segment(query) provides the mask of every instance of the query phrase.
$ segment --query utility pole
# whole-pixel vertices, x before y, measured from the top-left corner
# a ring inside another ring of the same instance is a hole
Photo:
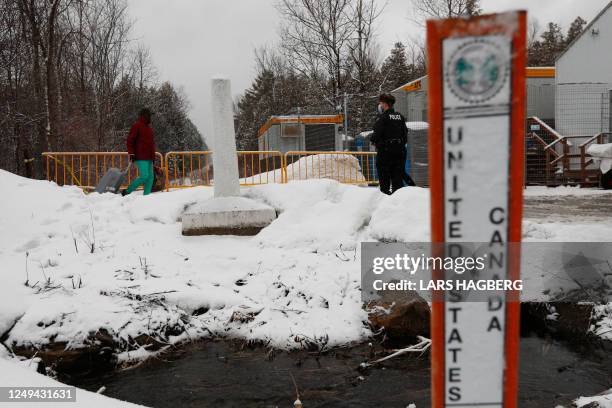
[[[348,139],[348,95],[345,91],[344,94],[344,133],[343,148],[347,146],[344,145],[347,143]]]

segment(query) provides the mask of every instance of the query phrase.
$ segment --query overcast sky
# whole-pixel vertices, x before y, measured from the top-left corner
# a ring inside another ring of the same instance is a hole
[[[211,77],[220,74],[232,79],[232,91],[234,95],[240,94],[250,85],[254,75],[253,49],[264,44],[273,44],[278,40],[277,29],[280,17],[274,7],[276,0],[128,0],[130,16],[135,19],[134,36],[149,47],[161,81],[170,81],[183,89],[189,98],[192,108],[190,116],[200,131],[206,135],[211,131],[209,83]],[[528,9],[529,18],[536,17],[542,27],[549,21],[559,22],[565,29],[578,14],[589,21],[607,4],[608,0],[482,0],[482,7],[485,12],[494,12],[515,9]],[[406,42],[409,38],[424,34],[411,20],[411,0],[388,0],[387,5],[378,22],[378,42],[384,58],[395,41]]]

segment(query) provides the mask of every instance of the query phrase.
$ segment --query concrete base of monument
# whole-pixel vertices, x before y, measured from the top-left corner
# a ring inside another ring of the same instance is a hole
[[[270,206],[242,197],[224,197],[222,198],[214,198],[191,206],[186,209],[182,217],[182,234],[186,236],[211,235],[235,235],[248,236],[256,234],[276,219],[276,211]]]

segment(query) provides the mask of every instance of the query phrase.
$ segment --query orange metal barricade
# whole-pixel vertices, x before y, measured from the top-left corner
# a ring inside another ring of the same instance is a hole
[[[326,178],[349,184],[378,184],[376,169],[376,154],[370,152],[295,151],[284,154],[278,151],[238,151],[237,162],[241,186],[250,186],[273,183],[285,183],[289,181],[317,178]],[[129,159],[127,152],[47,152],[42,154],[46,170],[47,180],[55,182],[59,185],[75,185],[87,190],[93,190],[107,170],[112,167],[123,168],[127,167]],[[166,190],[199,186],[213,186],[214,170],[211,151],[169,152],[164,156],[156,152],[156,165],[160,165],[164,169]],[[137,169],[133,165],[122,188],[127,186],[137,175]]]
[[[42,155],[46,172],[46,180],[54,182],[59,185],[72,185],[77,186],[85,190],[93,190],[108,169],[114,167],[122,169],[127,167],[129,162],[129,156],[127,152],[45,152]],[[129,172],[126,180],[122,188],[125,188],[137,175],[137,169],[133,165]],[[165,169],[164,157],[158,151],[156,154],[156,164]]]
[[[286,183],[285,172],[285,166],[284,157],[280,151],[239,151],[237,153],[239,174],[241,185],[248,186],[273,183]]]
[[[285,163],[286,181],[302,180],[309,179],[332,179],[342,183],[351,184],[362,184],[369,185],[378,183],[378,178],[376,170],[376,153],[372,152],[358,152],[348,151],[344,152],[324,151],[292,151],[285,154]]]
[[[185,188],[199,186],[213,186],[214,170],[211,151],[194,151],[180,152],[176,151],[167,153],[165,157],[167,179],[166,184],[167,191],[174,188]],[[284,157],[279,151],[238,151],[237,156],[237,161],[241,186],[248,186],[272,183],[284,183]]]
[[[212,152],[208,151],[192,151],[184,152],[174,151],[166,153],[165,157],[166,169],[166,190],[173,188],[185,188],[199,186],[208,186],[212,185],[213,170],[212,169]]]

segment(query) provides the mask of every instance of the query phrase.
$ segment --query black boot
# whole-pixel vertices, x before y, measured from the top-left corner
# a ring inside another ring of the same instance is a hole
[[[121,195],[124,196],[128,195],[127,189],[123,189],[122,191],[121,189]]]

